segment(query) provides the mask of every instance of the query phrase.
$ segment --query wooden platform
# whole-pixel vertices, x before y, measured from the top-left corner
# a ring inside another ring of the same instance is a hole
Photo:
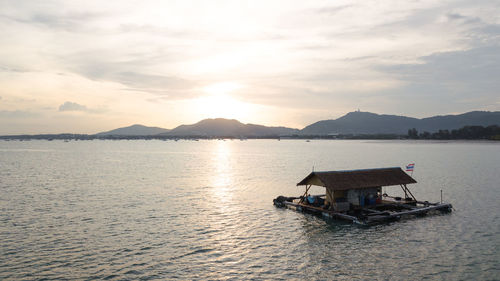
[[[384,200],[379,204],[366,206],[347,212],[337,212],[310,205],[304,204],[303,203],[286,201],[282,202],[283,206],[292,209],[303,212],[311,213],[325,217],[347,221],[357,224],[364,225],[371,225],[391,221],[399,220],[405,217],[416,216],[423,216],[433,211],[450,212],[452,208],[452,205],[447,203],[434,203],[415,201],[411,202],[399,201],[400,203],[388,200]],[[279,207],[278,204],[274,203]]]

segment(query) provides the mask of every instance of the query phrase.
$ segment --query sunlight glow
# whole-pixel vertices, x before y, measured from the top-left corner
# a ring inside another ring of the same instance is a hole
[[[198,113],[203,118],[214,118],[243,119],[248,119],[252,112],[252,104],[247,103],[237,100],[229,94],[243,87],[241,84],[234,82],[220,82],[222,83],[217,83],[204,87],[202,91],[207,94],[195,100],[196,106],[195,106],[197,115]]]
[[[214,95],[222,95],[239,89],[243,87],[241,84],[234,82],[220,82],[222,83],[218,83],[207,86],[203,89],[206,93]]]
[[[246,103],[237,100],[227,95],[221,94],[219,95],[212,95],[200,98],[196,100],[197,108],[196,113],[201,115],[203,119],[204,118],[224,118],[231,119],[244,120],[248,118],[251,113],[250,105]]]

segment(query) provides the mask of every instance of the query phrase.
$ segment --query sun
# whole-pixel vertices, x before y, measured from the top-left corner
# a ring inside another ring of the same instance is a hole
[[[251,115],[252,105],[238,100],[231,96],[232,92],[244,87],[240,84],[235,82],[223,82],[210,85],[203,88],[203,90],[206,94],[196,100],[196,108],[197,112],[195,112],[203,117],[201,118],[222,118],[242,120],[246,120]]]
[[[249,106],[245,103],[237,100],[233,98],[228,95],[222,94],[214,95],[201,97],[197,101],[198,106],[197,113],[202,115],[205,118],[215,118],[240,119],[245,119],[248,115],[250,110]]]

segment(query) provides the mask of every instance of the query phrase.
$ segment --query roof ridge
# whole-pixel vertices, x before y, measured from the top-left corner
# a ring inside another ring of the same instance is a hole
[[[313,173],[324,173],[341,172],[356,172],[365,171],[376,170],[393,169],[401,169],[401,167],[386,167],[384,168],[374,168],[360,169],[342,170],[324,171],[313,171]]]
[[[386,168],[378,168],[351,170],[329,171],[312,172],[296,185],[306,185],[311,184],[325,187],[334,190],[339,190],[358,189],[375,187],[396,185],[416,183],[416,180],[409,175],[400,167],[390,167]]]

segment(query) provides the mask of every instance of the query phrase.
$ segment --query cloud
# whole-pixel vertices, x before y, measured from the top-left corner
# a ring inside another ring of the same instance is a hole
[[[117,28],[117,32],[122,33],[126,33],[145,34],[156,37],[169,37],[177,39],[181,39],[190,38],[194,36],[196,37],[205,36],[208,34],[203,33],[192,30],[180,29],[176,29],[167,27],[157,26],[150,24],[138,24],[126,23],[121,25]]]
[[[87,106],[72,102],[68,101],[67,101],[60,105],[58,111],[61,112],[83,112],[95,114],[100,114],[108,112],[108,109],[104,108],[88,108]]]
[[[499,110],[491,105],[500,101],[498,94],[500,83],[497,77],[500,72],[500,46],[488,46],[475,48],[463,51],[442,52],[419,58],[420,63],[408,64],[401,64],[389,66],[378,66],[379,70],[398,79],[403,82],[397,87],[384,91],[380,91],[376,93],[380,100],[385,96],[390,100],[386,105],[395,106],[398,102],[402,113],[410,113],[416,116],[435,114],[441,112],[463,112],[478,109]]]
[[[87,107],[83,105],[80,105],[80,104],[68,101],[65,102],[65,103],[59,106],[59,111],[82,111],[84,112],[89,111]]]
[[[0,110],[0,119],[20,119],[33,118],[41,116],[41,114],[36,112],[20,110]]]
[[[32,15],[27,21],[32,23],[39,24],[51,28],[61,29],[69,31],[73,31],[84,27],[86,22],[92,21],[101,18],[106,15],[102,13],[76,12],[71,13],[63,13],[59,14],[53,13],[40,13]]]
[[[34,26],[41,28],[46,28],[52,30],[60,30],[72,32],[77,31],[90,31],[89,23],[105,18],[111,13],[101,12],[83,11],[63,9],[60,8],[61,3],[47,1],[44,3],[32,3],[24,6],[23,3],[17,3],[12,6],[6,5],[2,8],[5,8],[4,12],[0,14],[0,19],[7,21]]]
[[[465,24],[469,24],[480,23],[482,22],[480,18],[478,17],[471,17],[467,16],[457,13],[449,13],[445,16],[451,21],[457,21]]]
[[[16,73],[22,73],[27,72],[30,70],[18,68],[12,68],[4,65],[0,65],[0,72],[4,72],[9,73],[7,72]]]
[[[57,56],[56,60],[60,62],[68,71],[95,81],[100,81],[118,83],[124,85],[125,90],[147,92],[154,95],[168,96],[172,99],[189,98],[191,95],[190,91],[194,88],[199,87],[200,82],[177,75],[164,70],[165,65],[179,63],[182,59],[182,54],[168,48],[158,47],[152,47],[145,50],[134,50],[125,48],[111,49],[106,48],[100,49],[92,49],[81,52],[70,53]]]
[[[500,87],[494,74],[499,73],[500,26],[498,20],[498,6],[490,1],[409,1],[402,5],[396,0],[373,2],[367,1],[345,2],[340,4],[297,1],[291,5],[286,1],[255,2],[251,5],[222,1],[215,5],[161,2],[109,1],[104,4],[91,1],[68,2],[56,0],[33,2],[9,2],[0,0],[0,36],[7,38],[0,48],[0,80],[3,98],[0,109],[33,109],[37,106],[26,102],[4,103],[12,96],[39,98],[43,106],[61,105],[58,112],[99,112],[91,104],[99,104],[130,115],[152,115],[151,108],[162,108],[165,104],[179,109],[189,99],[205,94],[202,89],[211,84],[234,81],[246,86],[230,93],[231,97],[249,103],[275,108],[275,115],[287,116],[286,109],[304,113],[350,110],[360,107],[364,110],[393,113],[401,108],[413,110],[413,115],[422,116],[443,113],[443,107],[450,107],[449,112],[469,111],[488,103],[498,106],[498,99],[493,93]],[[75,118],[93,118],[88,114],[70,114]],[[462,105],[474,95],[475,101],[466,108]],[[183,108],[187,116],[197,113],[191,108]],[[165,121],[176,117],[165,113]],[[254,114],[253,119],[248,122],[256,122],[260,115]],[[432,107],[434,112],[419,113]],[[50,114],[58,114],[56,106]],[[65,77],[53,75],[64,72]],[[113,103],[117,98],[121,99],[119,104]]]
[[[95,65],[95,68],[89,65],[87,70],[79,73],[93,80],[100,81],[108,81],[122,84],[128,87],[124,90],[147,92],[151,94],[163,96],[168,96],[173,99],[184,98],[188,98],[192,96],[191,90],[200,84],[197,82],[173,76],[145,74],[143,73],[128,71],[120,72],[120,68],[105,70],[106,66]]]
[[[173,76],[152,75],[133,72],[128,71],[126,72],[120,72],[110,73],[104,76],[106,78],[135,88],[150,89],[175,90],[192,88],[195,84],[195,82]]]
[[[335,15],[340,12],[351,7],[353,7],[353,5],[342,5],[340,6],[335,6],[325,7],[317,9],[315,9],[315,12],[319,14],[325,14],[329,16],[331,16]]]
[[[452,83],[470,86],[469,90],[476,89],[483,86],[492,87],[491,89],[500,88],[500,80],[495,79],[500,71],[500,46],[490,46],[486,47],[481,47],[463,51],[442,52],[419,58],[422,63],[414,64],[402,64],[389,66],[385,66],[378,68],[409,82],[420,83],[425,83],[437,85]]]

